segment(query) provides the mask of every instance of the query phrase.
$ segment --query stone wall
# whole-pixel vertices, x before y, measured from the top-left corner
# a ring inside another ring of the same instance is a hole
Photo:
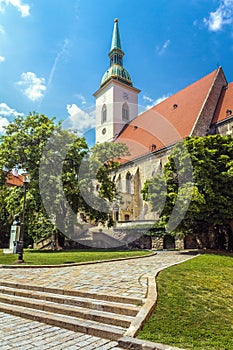
[[[152,249],[155,250],[162,250],[163,248],[163,238],[161,237],[157,237],[153,236],[152,239]]]
[[[157,214],[151,211],[150,203],[144,200],[141,191],[146,181],[151,178],[157,174],[161,174],[163,166],[167,161],[172,148],[167,148],[158,152],[152,152],[147,154],[147,156],[136,159],[123,165],[119,168],[115,177],[116,184],[120,195],[120,199],[117,204],[119,208],[119,221],[125,221],[129,220],[130,222],[141,220],[152,220],[154,221],[158,219]],[[126,182],[126,177],[128,173],[131,175],[130,185],[131,189],[130,193],[127,193]]]
[[[130,249],[150,249],[152,248],[151,237],[147,235],[146,236],[147,229],[139,228],[135,228],[124,227],[120,228],[114,228],[114,232],[113,234],[115,239],[125,242],[126,246]]]
[[[45,237],[39,241],[34,243],[34,249],[46,249],[50,250],[51,249],[55,249],[55,243],[54,236],[55,235],[51,234],[46,237]]]
[[[226,136],[228,135],[233,136],[233,117],[231,116],[230,118],[224,121],[217,124],[216,127],[216,133],[219,133],[221,135]]]
[[[184,248],[184,238],[176,237],[175,238],[175,245],[176,249],[183,250]]]

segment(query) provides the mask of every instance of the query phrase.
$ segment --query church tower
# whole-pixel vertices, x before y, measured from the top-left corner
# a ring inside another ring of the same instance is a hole
[[[140,91],[133,86],[130,75],[123,65],[123,59],[124,53],[121,48],[121,44],[118,23],[118,19],[114,19],[114,26],[110,51],[108,55],[110,59],[110,66],[104,74],[98,91],[94,93],[96,100],[96,143],[100,143],[114,140],[119,134],[123,127],[138,115],[138,94]]]

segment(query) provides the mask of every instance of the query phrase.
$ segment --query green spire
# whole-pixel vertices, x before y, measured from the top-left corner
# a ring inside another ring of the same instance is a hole
[[[110,52],[113,50],[121,50],[121,45],[119,29],[118,25],[118,21],[117,17],[114,21],[114,27],[113,31],[112,42]]]
[[[127,85],[132,86],[133,86],[131,79],[131,78],[128,72],[123,66],[123,59],[124,53],[121,48],[121,44],[118,23],[118,19],[114,19],[114,26],[112,40],[111,47],[110,51],[108,55],[110,59],[110,67],[105,73],[103,77],[101,82],[101,86],[105,85],[109,80],[114,79],[122,82]]]
[[[124,53],[121,48],[120,36],[119,31],[118,23],[118,19],[115,19],[114,22],[114,27],[113,31],[112,42],[110,51],[108,55],[110,59],[110,66],[114,65],[112,64],[117,64],[123,67],[123,59]]]

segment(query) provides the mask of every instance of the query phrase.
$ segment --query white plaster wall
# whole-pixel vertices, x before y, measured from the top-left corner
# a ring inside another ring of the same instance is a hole
[[[138,91],[133,90],[132,88],[118,82],[112,81],[107,87],[99,92],[96,97],[96,143],[99,142],[99,143],[113,140],[114,137],[116,137],[126,123],[122,121],[122,107],[125,102],[127,102],[129,109],[129,121],[135,118],[138,114]],[[107,121],[101,125],[101,116],[102,108],[105,103],[107,110]],[[104,135],[102,131],[105,127],[106,131]]]
[[[96,143],[100,142],[99,143],[107,141],[111,141],[113,136],[113,105],[114,87],[112,86],[108,86],[107,88],[102,90],[96,98]],[[107,109],[107,120],[106,122],[102,124],[101,122],[102,116],[102,109],[104,104],[106,105]],[[106,133],[105,134],[101,133],[104,128],[106,129]]]

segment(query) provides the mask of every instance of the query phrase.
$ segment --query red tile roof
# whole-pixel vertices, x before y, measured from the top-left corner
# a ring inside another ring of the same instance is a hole
[[[170,145],[190,135],[212,85],[218,73],[221,68],[219,68],[197,81],[176,93],[165,100],[138,116],[124,128],[116,140],[116,142],[120,142],[124,143],[128,146],[131,156],[124,160],[132,159],[144,154],[151,152],[151,148],[153,144],[156,145],[156,149],[160,149],[161,147]]]
[[[16,176],[11,173],[7,176],[6,181],[6,183],[8,187],[18,186],[22,186],[23,184],[23,176],[21,175]]]
[[[229,117],[226,112],[227,110],[231,110],[233,114],[233,83],[229,83],[227,87],[226,88],[222,90],[222,93],[219,100],[218,105],[216,109],[212,123],[214,124],[224,120],[225,119]]]

